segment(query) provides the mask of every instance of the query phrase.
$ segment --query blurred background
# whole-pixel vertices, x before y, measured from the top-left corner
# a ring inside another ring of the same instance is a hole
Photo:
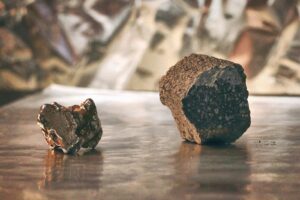
[[[138,90],[157,91],[159,79],[168,69],[185,56],[194,53],[206,54],[234,61],[243,65],[248,78],[247,82],[250,93],[256,95],[300,95],[300,1],[294,0],[160,0],[0,0],[0,104],[4,104],[21,97],[39,91],[53,83],[72,86],[124,90]]]

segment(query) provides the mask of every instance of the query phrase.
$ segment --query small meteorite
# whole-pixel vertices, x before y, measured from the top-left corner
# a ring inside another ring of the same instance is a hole
[[[37,121],[38,121],[38,124],[41,128],[45,138],[50,147],[56,149],[61,149],[65,153],[74,153],[78,151],[81,147],[86,148],[95,148],[101,138],[102,134],[102,129],[100,121],[97,114],[97,110],[95,104],[92,99],[87,99],[80,105],[74,105],[69,107],[65,107],[55,102],[52,104],[45,104],[41,106]]]
[[[249,106],[247,101],[248,93],[245,81],[246,79],[243,69],[239,64],[205,55],[193,54],[184,58],[174,66],[170,68],[166,75],[162,77],[159,83],[160,97],[162,103],[169,107],[180,131],[183,139],[200,144],[211,143],[229,143],[233,142],[237,139],[247,130],[251,123]]]

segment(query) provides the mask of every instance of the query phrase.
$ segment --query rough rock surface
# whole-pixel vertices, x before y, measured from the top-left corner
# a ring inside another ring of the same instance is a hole
[[[245,81],[246,79],[243,69],[240,65],[226,60],[219,59],[205,55],[192,54],[184,58],[175,65],[169,69],[166,75],[161,78],[159,85],[161,102],[165,105],[169,107],[180,131],[183,139],[200,144],[211,143],[228,143],[233,142],[241,136],[247,129],[251,123],[249,106],[247,101],[248,93]]]
[[[87,99],[80,105],[74,105],[69,107],[65,107],[55,102],[52,104],[45,104],[41,107],[39,115],[37,120],[38,124],[41,128],[47,142],[51,148],[60,149],[65,153],[74,153],[78,151],[81,147],[86,148],[95,148],[101,138],[102,134],[102,129],[100,121],[97,114],[97,110],[95,104],[92,99]]]

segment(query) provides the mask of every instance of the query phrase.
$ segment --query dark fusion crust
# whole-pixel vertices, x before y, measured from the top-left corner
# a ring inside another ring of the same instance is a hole
[[[162,77],[159,84],[160,96],[161,102],[165,105],[169,107],[180,131],[182,138],[186,140],[200,144],[211,142],[232,142],[242,135],[246,129],[250,126],[250,113],[247,100],[248,94],[245,81],[245,75],[241,66],[235,63],[205,55],[192,54],[184,58],[175,65],[169,69],[166,75]],[[231,103],[233,107],[239,107],[241,103],[241,108],[233,113],[227,110],[222,116],[225,120],[225,115],[230,118],[229,123],[223,120],[219,121],[213,121],[214,114],[211,119],[201,117],[207,121],[213,120],[210,126],[203,128],[203,122],[201,126],[196,122],[198,119],[191,117],[193,112],[198,112],[199,120],[201,118],[200,114],[209,114],[206,105],[198,107],[194,100],[198,101],[203,104],[204,99],[200,98],[194,98],[198,95],[203,95],[207,97],[209,101],[216,102],[211,104],[209,109],[222,111],[221,107],[225,104]],[[234,97],[233,100],[227,99],[224,102],[216,103],[218,97],[222,96],[222,91],[228,95]],[[240,87],[241,93],[231,89]],[[212,89],[217,86],[220,87],[213,92]],[[189,103],[192,107],[187,109]],[[228,79],[226,78],[232,78],[232,82]],[[218,76],[222,71],[223,75]],[[234,120],[230,119],[234,115]],[[200,108],[205,109],[201,111]]]

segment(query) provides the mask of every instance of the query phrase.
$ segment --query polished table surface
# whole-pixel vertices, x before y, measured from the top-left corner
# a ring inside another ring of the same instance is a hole
[[[21,100],[6,106],[0,109],[0,199],[157,199],[300,199],[300,97],[249,97],[252,121],[252,125],[242,137],[233,144],[228,146],[201,146],[182,141],[169,110],[161,104],[157,93],[137,92],[125,92],[71,88],[52,86],[41,93]],[[55,101],[67,105],[77,104],[89,97],[93,98],[96,103],[104,131],[103,136],[95,151],[87,151],[81,150],[78,155],[67,155],[49,150],[39,128],[36,124],[36,118],[40,105]]]

